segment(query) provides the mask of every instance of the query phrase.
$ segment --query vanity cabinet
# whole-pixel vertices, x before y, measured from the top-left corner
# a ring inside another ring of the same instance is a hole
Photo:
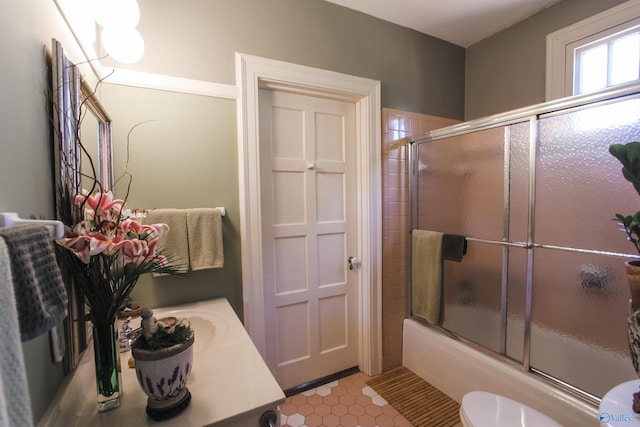
[[[146,415],[146,397],[137,382],[135,370],[128,367],[129,351],[120,353],[122,372],[123,393],[120,408],[101,413],[97,412],[96,388],[92,345],[87,349],[74,373],[70,375],[38,425],[56,427],[84,426],[135,427],[158,425],[165,427],[210,426],[238,427],[279,426],[278,405],[285,401],[284,394],[255,347],[239,319],[226,299],[216,299],[185,305],[154,309],[154,315],[158,318],[169,315],[188,318],[195,332],[194,365],[187,384],[192,396],[190,405],[179,415],[171,419],[159,422],[154,421]],[[134,328],[139,326],[140,319],[133,319],[130,324]]]

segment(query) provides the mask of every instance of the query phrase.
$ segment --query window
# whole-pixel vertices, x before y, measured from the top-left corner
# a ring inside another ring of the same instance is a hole
[[[550,34],[547,37],[547,46],[546,101],[572,95],[590,92],[610,86],[631,82],[640,78],[640,0],[631,0],[592,17]]]
[[[580,94],[619,84],[630,82],[639,78],[640,60],[640,27],[634,27],[629,30],[583,45],[574,49],[573,86],[573,94]]]

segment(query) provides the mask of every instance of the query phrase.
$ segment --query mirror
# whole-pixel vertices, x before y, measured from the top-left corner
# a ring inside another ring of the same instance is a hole
[[[71,197],[80,192],[84,186],[89,191],[97,180],[105,188],[109,189],[113,187],[112,145],[111,136],[111,119],[96,96],[95,92],[81,76],[78,66],[72,63],[65,55],[63,47],[57,40],[53,39],[52,44],[51,71],[51,98],[54,174],[54,189],[57,217],[67,223],[64,219],[68,214],[68,209],[61,205],[58,197],[61,191],[67,191]],[[64,322],[66,350],[64,358],[65,373],[70,372],[76,365],[81,352],[87,347],[88,323],[84,321],[85,307],[81,292],[74,284],[69,273],[61,269],[69,297],[69,314]]]
[[[112,190],[113,186],[112,135],[111,120],[105,109],[87,83],[83,79],[81,87],[80,112],[80,139],[84,148],[81,153],[80,165],[82,173],[81,182],[84,188],[91,188],[93,179],[91,161],[97,161],[97,178],[104,188]]]

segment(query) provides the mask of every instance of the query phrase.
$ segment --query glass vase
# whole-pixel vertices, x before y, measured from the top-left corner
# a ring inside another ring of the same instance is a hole
[[[120,362],[117,341],[117,334],[114,323],[104,325],[93,325],[93,336],[95,367],[97,391],[98,405],[98,411],[102,412],[114,409],[120,406],[121,388],[121,379]]]

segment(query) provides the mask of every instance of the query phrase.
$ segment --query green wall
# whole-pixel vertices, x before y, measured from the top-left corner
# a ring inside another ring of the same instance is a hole
[[[114,170],[116,178],[122,175],[126,161],[127,133],[138,124],[130,135],[128,168],[133,177],[127,204],[130,209],[225,207],[227,214],[223,219],[223,236],[225,263],[223,268],[198,271],[176,276],[154,277],[147,275],[141,278],[132,295],[134,300],[150,307],[159,307],[225,296],[239,316],[243,319],[239,219],[239,193],[235,101],[211,97],[109,84],[101,86],[103,106],[110,112],[113,125]],[[128,179],[123,179],[116,185],[115,192],[118,197],[125,198]]]
[[[48,96],[48,77],[46,69],[45,46],[50,53],[53,36],[65,45],[69,57],[80,62],[81,57],[70,33],[52,1],[21,0],[2,3],[0,19],[0,107],[0,212],[17,212],[23,219],[31,216],[52,218],[54,213],[52,175],[51,147],[47,106]],[[63,380],[63,368],[61,363],[53,363],[50,353],[48,333],[22,344],[24,355],[33,415],[36,422],[40,419]]]

